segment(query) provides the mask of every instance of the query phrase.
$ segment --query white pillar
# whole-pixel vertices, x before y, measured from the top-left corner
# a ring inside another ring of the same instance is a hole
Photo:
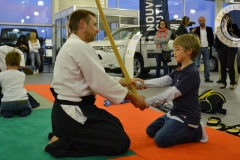
[[[53,0],[52,3],[52,10],[54,10],[54,14],[60,12],[60,8],[59,3],[60,0]]]
[[[220,11],[221,11],[223,3],[223,0],[215,0],[215,19]]]
[[[108,8],[108,0],[105,0],[104,4],[104,8]]]
[[[55,34],[56,34],[55,31],[56,33],[55,26],[55,13],[58,13],[59,11],[59,0],[52,0],[52,23],[54,24],[52,28],[52,36],[50,37],[52,40],[53,47],[52,50],[52,62],[54,65],[55,61],[56,51],[56,47],[55,43],[56,45]]]
[[[221,11],[223,3],[223,0],[215,0],[215,19],[220,11]],[[214,34],[215,32],[215,25],[214,27]]]

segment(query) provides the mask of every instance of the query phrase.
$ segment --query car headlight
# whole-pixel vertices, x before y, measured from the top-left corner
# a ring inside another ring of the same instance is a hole
[[[94,46],[92,47],[96,50],[101,50],[105,52],[113,52],[112,46]],[[124,48],[124,45],[118,45],[116,46],[118,50],[118,51],[123,48]]]

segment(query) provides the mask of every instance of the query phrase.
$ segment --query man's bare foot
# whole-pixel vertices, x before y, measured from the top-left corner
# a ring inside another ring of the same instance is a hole
[[[58,140],[59,138],[55,136],[54,135],[48,143],[49,144],[50,144]],[[46,147],[44,147],[43,149],[44,151]]]
[[[53,136],[49,142],[48,144],[50,144],[58,140],[59,138],[55,136]]]

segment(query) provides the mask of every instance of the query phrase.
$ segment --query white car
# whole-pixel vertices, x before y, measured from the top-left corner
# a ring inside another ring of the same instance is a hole
[[[134,57],[134,77],[140,77],[144,74],[148,74],[151,69],[155,69],[156,67],[156,61],[154,51],[156,46],[154,43],[155,30],[154,32],[149,32],[146,37],[142,37],[141,39],[141,43],[140,44],[140,40],[137,45]],[[105,40],[91,42],[90,44],[96,51],[103,66],[107,72],[117,73],[121,73],[121,69],[116,58],[110,43],[110,41],[105,38]],[[138,26],[134,26],[132,27],[124,27],[118,30],[112,34],[113,37],[118,50],[123,61],[124,63],[125,57],[125,56],[128,44],[133,36],[133,35],[141,33],[140,32],[140,27]],[[173,55],[172,58],[172,62],[168,62],[169,69],[175,69],[177,65],[177,62],[175,61]],[[173,46],[172,45],[173,41],[171,39],[169,42],[169,47],[171,52],[173,50]]]

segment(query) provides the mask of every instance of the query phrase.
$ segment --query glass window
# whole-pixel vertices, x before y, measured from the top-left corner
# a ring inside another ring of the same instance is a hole
[[[119,22],[119,17],[115,16],[106,16],[107,21],[109,28],[110,26],[110,31],[112,31],[112,32],[116,30],[118,26]],[[98,37],[95,38],[98,40],[103,40],[106,36],[107,38],[107,33],[105,31],[104,26],[102,22],[102,21],[101,17],[99,20],[99,30]]]
[[[168,2],[169,16],[169,20],[176,19],[181,19],[183,16],[183,4],[182,2],[184,1],[176,0],[169,0]]]
[[[192,26],[195,27],[199,26],[198,19],[200,16],[204,16],[206,20],[206,26],[212,27],[214,31],[215,14],[215,2],[211,1],[195,0],[185,0],[186,6],[186,8],[185,12],[187,17],[188,15],[190,19],[196,23],[196,24]]]
[[[124,9],[139,10],[139,6],[140,6],[139,0],[119,0],[119,8]]]
[[[7,23],[20,23],[39,24],[52,24],[52,0],[46,0],[42,1],[36,0],[3,0],[1,1],[0,2],[0,15],[4,15],[5,16],[0,16],[0,22]]]
[[[121,17],[121,24],[135,25],[139,24],[138,23],[138,19],[133,17]]]
[[[133,36],[134,35],[139,32],[140,27],[139,29],[139,27],[135,27],[133,28],[124,28],[117,31],[113,33],[114,40],[129,39],[131,39]]]
[[[117,8],[117,0],[108,0],[107,4],[108,2],[108,8]]]

